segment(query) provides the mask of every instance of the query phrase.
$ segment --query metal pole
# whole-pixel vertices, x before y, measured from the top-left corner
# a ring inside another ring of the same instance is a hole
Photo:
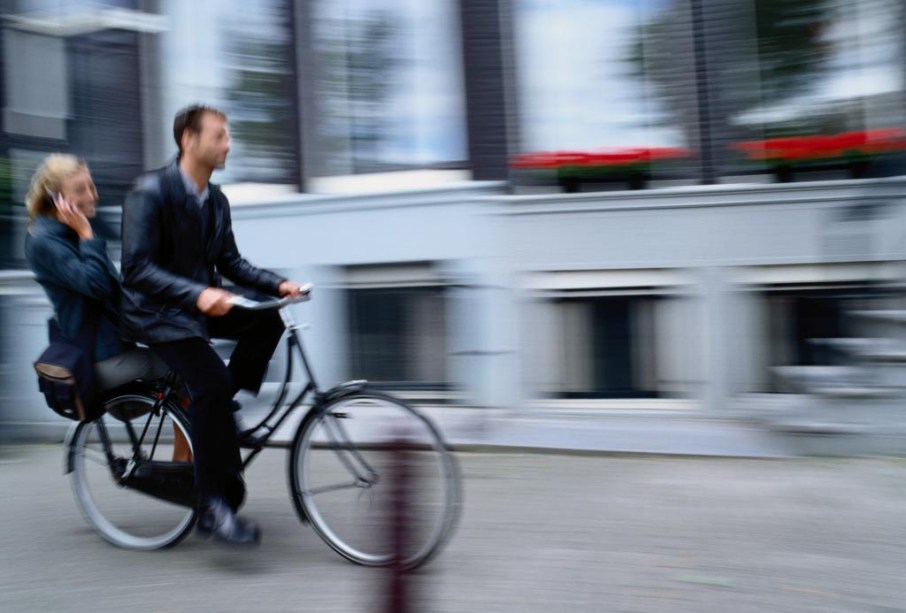
[[[389,507],[387,515],[391,552],[393,557],[387,587],[386,613],[409,613],[413,610],[411,598],[411,585],[408,579],[408,570],[404,563],[409,550],[408,543],[409,531],[413,529],[410,512],[412,485],[412,456],[405,433],[401,433],[393,444],[391,473],[390,494],[388,502]]]

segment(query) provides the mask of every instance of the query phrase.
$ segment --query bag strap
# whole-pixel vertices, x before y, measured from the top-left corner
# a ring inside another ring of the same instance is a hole
[[[99,317],[85,317],[75,338],[70,340],[70,342],[80,348],[83,353],[88,357],[92,364],[94,361],[96,340],[100,324],[100,317],[104,317],[102,312]],[[51,343],[68,340],[63,338],[56,316],[48,319],[48,341]]]

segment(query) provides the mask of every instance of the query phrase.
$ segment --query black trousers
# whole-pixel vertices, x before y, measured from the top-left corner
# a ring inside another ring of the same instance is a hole
[[[227,366],[207,341],[201,338],[190,338],[150,345],[169,367],[179,373],[189,391],[192,400],[189,412],[194,458],[196,485],[200,496],[223,496],[229,483],[241,470],[241,459],[231,401],[237,390],[243,389],[258,393],[268,365],[285,328],[277,311],[249,311],[236,308],[225,316],[208,318],[208,327],[211,338],[224,338],[238,341]]]

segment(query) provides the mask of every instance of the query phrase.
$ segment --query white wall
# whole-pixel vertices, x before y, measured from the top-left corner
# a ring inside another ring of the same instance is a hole
[[[448,380],[464,390],[466,401],[472,405],[516,408],[556,383],[562,359],[555,318],[545,300],[559,282],[562,290],[630,291],[640,282],[677,297],[657,307],[653,323],[657,334],[655,362],[666,380],[662,390],[697,397],[703,410],[720,413],[728,396],[748,389],[763,379],[766,358],[755,343],[768,314],[756,295],[743,291],[761,283],[856,280],[900,270],[874,263],[906,259],[906,180],[898,179],[756,186],[726,186],[545,196],[502,196],[499,184],[476,184],[436,190],[362,196],[291,195],[233,207],[234,228],[241,251],[252,262],[316,284],[314,300],[298,309],[299,317],[313,324],[304,337],[323,387],[356,375],[347,371],[343,282],[347,266],[431,261],[449,282],[448,344]],[[33,307],[4,309],[4,355],[14,355],[3,363],[3,420],[52,415],[39,402],[29,361],[7,364],[41,351],[45,311]],[[118,224],[116,212],[104,213]]]

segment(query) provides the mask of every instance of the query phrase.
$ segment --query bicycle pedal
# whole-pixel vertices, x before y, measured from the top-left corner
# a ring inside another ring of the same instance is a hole
[[[110,465],[113,475],[118,484],[124,485],[125,476],[127,467],[126,460],[122,458],[115,458]]]

